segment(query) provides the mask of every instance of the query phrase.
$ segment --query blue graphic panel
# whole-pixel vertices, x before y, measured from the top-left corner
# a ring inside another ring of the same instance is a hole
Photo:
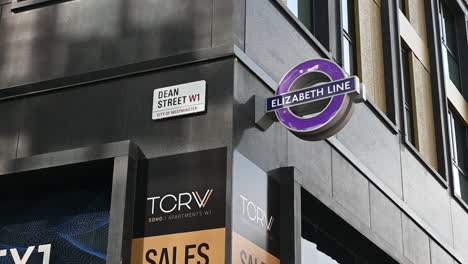
[[[104,264],[106,260],[106,255],[109,220],[110,196],[110,184],[104,183],[112,178],[102,177],[107,180],[89,181],[91,175],[103,171],[96,167],[97,171],[90,170],[68,166],[68,169],[76,169],[66,181],[55,178],[67,171],[64,167],[59,170],[49,170],[46,175],[30,175],[24,174],[11,176],[1,188],[8,188],[0,194],[0,250],[8,249],[6,256],[0,257],[0,264],[14,264],[12,253],[22,258],[29,247],[35,247],[26,264],[43,264],[44,253],[38,251],[38,246],[50,244],[50,264],[84,263],[89,264]],[[81,171],[83,177],[74,177]],[[40,183],[35,179],[41,179]],[[34,177],[45,176],[41,178]]]

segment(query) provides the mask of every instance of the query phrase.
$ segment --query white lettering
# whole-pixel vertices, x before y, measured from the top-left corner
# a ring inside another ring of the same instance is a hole
[[[256,219],[256,206],[252,203],[254,202],[249,202],[247,205],[247,214],[250,220],[255,221]],[[254,213],[254,214],[255,215],[251,216],[249,208],[250,208],[253,207]]]
[[[257,206],[257,225],[259,222],[262,227],[264,226],[265,215],[263,211],[260,207]]]
[[[299,98],[301,101],[304,100],[305,96],[304,93],[300,93],[299,96]]]
[[[198,206],[200,209],[205,207],[210,199],[212,194],[214,190],[209,188],[202,197],[198,191],[190,192],[183,192],[175,195],[173,194],[167,194],[161,198],[160,196],[152,197],[148,197],[146,201],[151,201],[151,214],[155,215],[157,209],[164,213],[171,213],[175,210],[180,211],[184,209],[192,210],[192,208]],[[167,200],[174,200],[172,205],[172,201]],[[195,204],[192,202],[195,201]]]
[[[275,100],[272,100],[272,107],[276,107],[277,105],[277,99],[273,99]]]
[[[318,89],[316,93],[317,93],[317,96],[323,96],[324,92],[324,90],[325,89],[321,88],[319,89]]]
[[[200,196],[198,192],[198,191],[192,193],[199,207],[200,208],[205,207],[213,191],[213,189],[208,189],[210,190],[207,190],[202,200]]]
[[[245,201],[247,201],[247,198],[243,197],[245,196],[240,195],[240,196],[242,200],[242,214],[245,214]]]
[[[14,264],[28,264],[28,260],[29,260],[33,252],[34,252],[35,246],[31,246],[26,249],[26,251],[22,257],[20,255],[17,249],[13,248],[8,250],[0,250],[0,258],[2,257],[6,257],[9,251]],[[39,253],[43,253],[43,259],[42,264],[49,264],[50,260],[51,244],[46,244],[44,245],[39,245],[38,247],[38,251]]]
[[[44,253],[43,254],[43,264],[49,264],[50,260],[51,246],[51,244],[47,244],[45,245],[40,245],[38,248],[38,252]]]
[[[191,209],[190,205],[189,205],[192,200],[192,197],[190,193],[181,193],[180,192],[179,197],[178,209],[180,212],[182,204],[183,205],[186,206],[189,210]],[[189,198],[187,202],[183,203],[182,200],[182,196],[184,196],[184,195],[189,197],[187,198]]]
[[[292,103],[294,103],[298,101],[299,100],[297,96],[298,95],[293,95]]]
[[[17,249],[10,249],[10,254],[11,254],[15,264],[27,264],[27,262],[33,251],[35,247],[36,246],[32,246],[28,247],[25,253],[22,258],[20,257],[18,252]]]
[[[152,207],[151,211],[152,209],[152,214],[154,214],[155,201],[156,199],[160,199],[159,195],[158,197],[151,197],[146,199],[148,200],[152,200]]]
[[[265,228],[269,231],[273,228],[274,218],[275,217],[271,216],[268,221],[267,216],[267,215],[264,210],[260,207],[256,205],[251,201],[248,200],[245,196],[241,195],[240,196],[242,200],[242,214],[247,216],[249,220],[255,223],[263,228]]]
[[[165,213],[169,213],[173,211],[177,206],[177,200],[176,196],[172,195],[173,194],[169,194],[165,196],[161,199],[160,204],[160,210]],[[171,209],[167,210],[166,211],[163,207],[163,204],[164,200],[168,198],[168,197],[173,198],[174,202],[175,201],[174,205]]]
[[[345,90],[349,90],[351,88],[350,85],[350,81],[346,81],[344,85],[345,85]]]

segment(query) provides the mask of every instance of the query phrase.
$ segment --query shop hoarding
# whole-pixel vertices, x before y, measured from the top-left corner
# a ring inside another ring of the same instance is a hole
[[[135,264],[147,263],[151,264],[160,263],[181,263],[194,264],[225,263],[226,176],[227,168],[226,163],[227,155],[225,147],[220,149],[210,150],[152,159],[148,160],[140,175],[140,181],[137,186],[136,210],[131,262]]]
[[[265,264],[280,264],[280,191],[279,183],[241,154],[238,152],[234,152],[233,175],[233,206],[232,264],[248,264],[252,263]]]

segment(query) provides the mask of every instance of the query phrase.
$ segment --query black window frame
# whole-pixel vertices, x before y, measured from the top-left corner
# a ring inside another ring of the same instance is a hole
[[[404,17],[408,17],[408,15],[407,0],[399,0],[398,2],[399,10],[406,16]]]
[[[407,143],[412,145],[413,147],[417,149],[417,138],[415,122],[414,99],[414,88],[411,79],[411,64],[410,62],[411,50],[405,42],[401,40],[400,54],[401,58],[401,88],[402,100],[403,122],[402,121],[405,140]]]
[[[11,10],[14,12],[19,12],[28,10],[58,3],[67,1],[71,1],[69,0],[12,0]]]
[[[303,33],[305,33],[313,43],[325,57],[331,60],[337,59],[340,55],[340,52],[338,52],[337,41],[338,36],[341,36],[341,32],[338,29],[340,25],[338,24],[339,18],[338,0],[325,1],[321,0],[317,0],[313,1],[313,10],[320,10],[319,14],[321,19],[318,26],[316,23],[309,23],[300,18],[299,2],[298,5],[297,15],[281,0],[272,1],[280,5],[293,20]]]
[[[463,91],[463,87],[461,77],[461,69],[460,65],[458,37],[457,26],[457,20],[455,16],[456,12],[454,12],[447,1],[441,0],[439,3],[440,27],[441,31],[441,40],[442,46],[446,55],[443,57],[447,59],[443,61],[445,70],[450,75],[446,77],[448,77],[456,87],[459,91]],[[456,64],[456,72],[455,72],[457,80],[452,80],[453,69],[451,68],[450,59]],[[450,26],[452,27],[450,35],[452,36],[449,40],[449,35],[447,30],[449,21],[445,18],[450,18]]]
[[[396,104],[395,111],[397,114],[399,130],[404,145],[409,152],[415,157],[443,188],[448,189],[449,185],[449,169],[447,148],[446,115],[445,89],[442,89],[443,85],[442,62],[440,32],[439,6],[438,1],[429,1],[425,6],[425,11],[428,37],[427,43],[429,54],[429,66],[431,70],[430,79],[431,80],[430,91],[433,100],[432,110],[434,115],[435,137],[435,144],[437,160],[436,168],[425,159],[417,147],[407,138],[405,130],[408,122],[406,117],[405,108],[405,97],[403,88],[404,82],[402,74],[402,61],[401,50],[403,45],[405,45],[400,33],[399,12],[402,11],[398,8],[400,2],[395,1],[393,6],[390,0],[388,5],[390,11],[388,19],[392,20],[391,15],[394,15],[393,22],[387,27],[387,31],[392,37],[383,41],[395,42],[391,49],[385,50],[387,59],[389,57],[396,63],[386,76],[393,76],[393,78],[385,78],[391,82],[395,90]],[[415,124],[415,131],[417,136],[417,124]],[[415,110],[414,115],[418,113]]]
[[[341,65],[343,68],[350,76],[357,75],[357,50],[356,27],[356,19],[355,0],[343,0],[339,0],[340,18],[341,18],[339,22],[341,31],[340,38],[339,38],[341,45],[341,55],[340,57]],[[351,47],[349,51],[349,71],[345,62],[345,51],[346,47],[345,42],[348,42],[348,45]],[[347,18],[348,24],[345,28],[344,14],[344,10],[347,11]],[[345,1],[347,2],[347,9],[345,10],[343,3]]]
[[[443,67],[443,75],[444,79],[451,79],[448,57],[444,60],[444,53],[449,54],[451,57],[456,59],[458,66],[459,85],[452,81],[452,82],[465,99],[468,100],[468,74],[462,74],[468,71],[468,5],[461,3],[464,1],[456,0],[437,0],[437,7],[438,23],[440,35],[438,40],[441,46],[442,58],[441,62]],[[454,50],[445,42],[446,31],[444,21],[444,11],[450,13],[453,19],[456,50]],[[444,76],[447,72],[450,76]]]
[[[449,107],[448,114],[448,122],[450,157],[451,172],[451,176],[453,189],[453,195],[460,200],[466,205],[468,204],[468,188],[466,189],[467,193],[463,194],[461,189],[459,195],[456,191],[456,185],[458,184],[460,189],[460,177],[463,177],[468,185],[468,127],[465,123],[462,118],[458,116],[456,111]],[[457,135],[460,131],[457,129],[457,125],[462,127],[461,135]],[[459,137],[465,140],[465,142],[458,142]],[[461,150],[464,154],[459,154]],[[458,182],[456,180],[456,175],[458,179]],[[464,159],[461,162],[460,159]]]
[[[459,65],[461,72],[468,71],[468,22],[468,6],[461,0],[438,0],[436,1],[431,1],[429,5],[426,5],[426,15],[428,18],[428,32],[429,52],[431,64],[431,78],[434,96],[435,121],[437,136],[438,173],[439,171],[445,180],[442,183],[445,188],[449,189],[452,197],[468,212],[468,205],[455,195],[453,185],[451,153],[450,142],[449,117],[448,112],[452,105],[447,95],[448,88],[446,80],[449,78],[448,73],[444,59],[445,46],[442,42],[443,29],[442,20],[441,1],[448,5],[455,16],[459,61]],[[468,74],[461,75],[462,89],[458,89],[463,97],[468,100],[467,92],[468,86]]]

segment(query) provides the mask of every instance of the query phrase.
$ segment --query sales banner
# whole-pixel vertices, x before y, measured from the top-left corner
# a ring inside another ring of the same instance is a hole
[[[233,175],[233,229],[232,252],[232,264],[280,264],[280,216],[279,211],[280,193],[279,184],[265,172],[237,151],[234,152]]]
[[[226,172],[227,168],[226,162],[227,156],[226,149],[222,148],[153,159],[149,160],[140,171],[137,187],[136,207],[131,264],[176,264],[181,263],[192,264],[225,263],[225,257]]]

